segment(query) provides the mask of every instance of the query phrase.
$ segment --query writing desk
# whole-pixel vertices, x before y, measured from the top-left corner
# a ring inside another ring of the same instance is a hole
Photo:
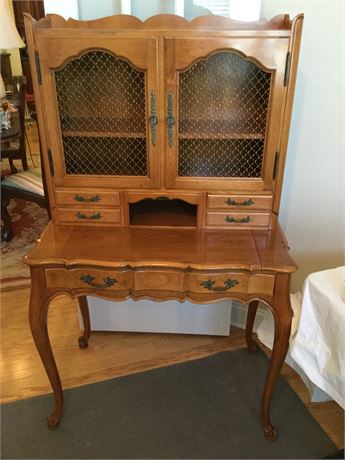
[[[187,299],[197,303],[205,303],[229,299],[237,300],[248,305],[248,312],[246,328],[246,338],[249,352],[256,352],[257,346],[251,337],[258,301],[262,301],[272,311],[275,323],[275,340],[262,397],[262,421],[266,438],[275,439],[276,431],[270,421],[270,406],[273,390],[287,351],[291,325],[292,313],[289,297],[290,274],[297,268],[288,253],[288,248],[283,234],[278,226],[275,230],[213,230],[170,228],[111,228],[58,225],[50,222],[37,245],[24,259],[30,267],[32,279],[31,298],[29,312],[30,324],[35,343],[54,391],[55,407],[53,414],[48,418],[48,428],[56,427],[61,419],[63,404],[62,386],[50,343],[47,328],[48,303],[59,294],[67,294],[79,300],[85,329],[79,340],[80,347],[84,348],[89,344],[90,324],[86,296],[91,295],[118,301],[129,298],[136,299],[149,298],[157,301],[171,299],[183,300]]]

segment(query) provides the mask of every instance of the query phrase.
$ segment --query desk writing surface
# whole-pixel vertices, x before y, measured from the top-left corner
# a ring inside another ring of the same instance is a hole
[[[83,264],[118,267],[131,266],[166,266],[179,268],[212,269],[232,268],[242,270],[255,271],[273,267],[280,260],[288,272],[294,271],[294,263],[289,256],[282,237],[271,232],[266,232],[215,230],[152,228],[117,228],[73,226],[56,225],[49,223],[38,244],[25,258],[25,262],[31,265],[40,263],[44,265],[60,263],[64,265]],[[266,263],[263,268],[262,259]]]

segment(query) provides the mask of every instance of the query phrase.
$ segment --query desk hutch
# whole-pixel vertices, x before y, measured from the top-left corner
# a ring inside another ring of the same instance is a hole
[[[50,428],[57,426],[62,415],[63,397],[62,387],[47,333],[48,302],[55,296],[66,293],[79,300],[85,331],[79,341],[80,348],[88,346],[90,326],[86,295],[116,300],[149,298],[155,300],[176,299],[204,303],[233,298],[248,305],[246,335],[249,351],[256,351],[251,332],[259,300],[273,312],[276,330],[274,346],[262,398],[262,421],[266,437],[273,440],[277,434],[270,421],[269,410],[274,387],[287,351],[292,315],[289,299],[290,274],[297,268],[289,256],[287,243],[277,222],[303,19],[303,14],[292,20],[286,15],[252,23],[244,23],[217,16],[199,17],[190,22],[175,15],[157,15],[143,22],[132,16],[114,16],[91,21],[66,20],[56,15],[49,15],[38,22],[26,14],[25,24],[33,78],[52,219],[36,246],[24,259],[31,269],[32,287],[29,315],[33,337],[54,391],[55,408],[47,423]]]

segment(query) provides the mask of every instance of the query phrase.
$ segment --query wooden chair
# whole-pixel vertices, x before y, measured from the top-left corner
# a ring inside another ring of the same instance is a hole
[[[7,176],[2,178],[1,185],[1,211],[3,223],[2,234],[2,238],[6,241],[10,241],[13,237],[13,233],[11,219],[7,209],[8,204],[12,198],[16,198],[25,200],[35,202],[47,210],[50,219],[49,205],[46,192],[45,194],[45,185],[42,179],[42,172],[40,168],[27,169],[28,170]]]
[[[26,79],[22,76],[13,77],[13,79],[9,82],[5,82],[6,91],[9,91],[8,100],[16,106],[19,110],[20,128],[20,132],[17,138],[8,143],[4,141],[1,145],[1,159],[5,158],[9,159],[11,173],[18,173],[17,169],[12,162],[17,159],[21,160],[23,169],[28,171],[28,166],[26,154],[25,129],[25,93]]]

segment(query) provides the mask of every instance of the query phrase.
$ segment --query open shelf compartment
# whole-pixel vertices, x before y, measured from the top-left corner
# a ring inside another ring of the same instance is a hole
[[[196,227],[197,223],[198,206],[194,204],[190,204],[180,199],[170,199],[162,197],[157,199],[148,198],[134,203],[129,203],[129,225],[151,226]]]

